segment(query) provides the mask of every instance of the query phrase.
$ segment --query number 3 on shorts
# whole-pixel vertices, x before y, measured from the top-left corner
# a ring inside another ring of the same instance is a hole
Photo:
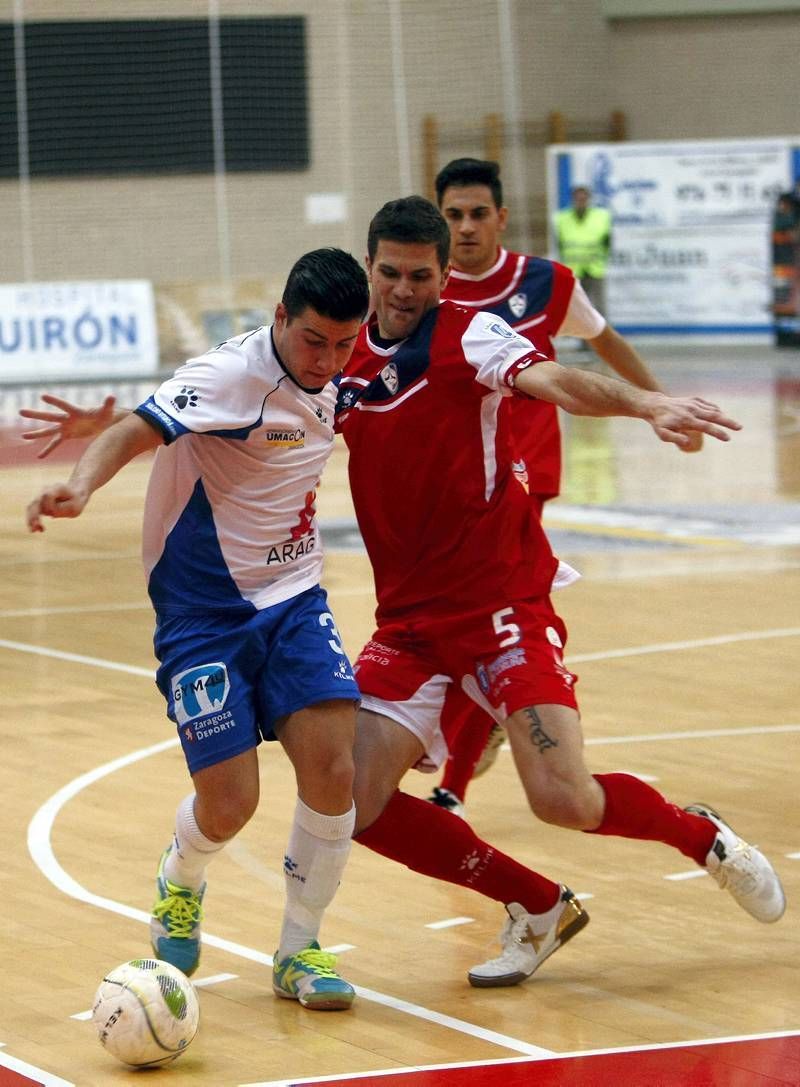
[[[324,612],[319,615],[319,622],[321,626],[330,628],[332,636],[328,641],[329,646],[336,654],[344,656],[344,651],[340,643],[341,641],[339,633],[336,627],[333,615],[329,612]]]
[[[513,607],[507,607],[497,611],[492,615],[492,619],[495,633],[499,636],[506,634],[505,638],[499,642],[499,647],[503,648],[511,646],[517,643],[521,637],[521,632],[519,626],[515,623],[510,621],[514,611]]]

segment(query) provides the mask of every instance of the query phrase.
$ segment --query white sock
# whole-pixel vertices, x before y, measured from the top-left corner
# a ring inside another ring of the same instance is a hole
[[[355,823],[355,805],[342,815],[328,816],[312,810],[298,797],[284,865],[287,899],[278,953],[279,960],[304,949],[318,937],[324,911],[334,897],[351,847],[351,837]]]
[[[221,851],[227,843],[213,842],[203,834],[196,821],[194,811],[195,795],[191,794],[182,800],[177,810],[175,827],[171,849],[164,864],[164,873],[169,882],[197,891],[203,886],[206,867],[211,857]]]

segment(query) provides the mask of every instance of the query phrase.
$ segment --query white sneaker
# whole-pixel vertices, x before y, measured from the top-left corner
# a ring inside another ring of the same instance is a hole
[[[706,859],[707,870],[721,888],[728,890],[740,906],[756,919],[764,923],[772,923],[778,921],[784,913],[786,904],[785,896],[779,877],[766,857],[754,846],[742,840],[715,810],[702,803],[688,805],[685,810],[708,819],[717,827],[718,832]]]
[[[500,748],[506,739],[505,729],[501,725],[494,723],[490,731],[484,749],[476,763],[473,773],[473,777],[479,777],[491,768],[497,759]]]
[[[432,794],[426,799],[431,803],[464,819],[466,818],[464,803],[459,799],[455,793],[437,786],[433,789]]]
[[[531,915],[518,903],[511,903],[506,906],[509,917],[500,935],[501,955],[471,969],[468,974],[469,983],[475,987],[496,987],[516,985],[530,977],[547,958],[588,924],[589,916],[573,893],[562,885],[559,906],[545,915]],[[543,918],[552,918],[548,927],[542,929]]]

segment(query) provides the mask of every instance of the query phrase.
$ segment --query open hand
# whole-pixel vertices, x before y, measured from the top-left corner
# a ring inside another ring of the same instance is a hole
[[[35,420],[49,424],[22,432],[22,439],[30,440],[50,439],[41,451],[36,454],[39,459],[46,457],[64,441],[79,438],[93,438],[108,428],[115,420],[114,408],[115,396],[107,396],[102,405],[96,408],[85,409],[50,394],[42,394],[41,399],[59,411],[47,411],[39,409],[21,409],[19,413],[23,418]]]
[[[649,421],[661,441],[673,443],[686,452],[696,451],[702,443],[702,435],[706,434],[721,441],[730,441],[730,432],[742,429],[740,423],[725,415],[719,406],[698,397],[685,398],[664,396],[659,398],[651,413]]]

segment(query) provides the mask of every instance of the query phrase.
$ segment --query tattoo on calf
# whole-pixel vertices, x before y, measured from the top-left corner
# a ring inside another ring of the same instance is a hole
[[[558,741],[552,738],[546,733],[542,722],[534,707],[529,707],[524,711],[530,720],[529,731],[530,740],[540,753],[544,753],[548,749],[558,746]]]

